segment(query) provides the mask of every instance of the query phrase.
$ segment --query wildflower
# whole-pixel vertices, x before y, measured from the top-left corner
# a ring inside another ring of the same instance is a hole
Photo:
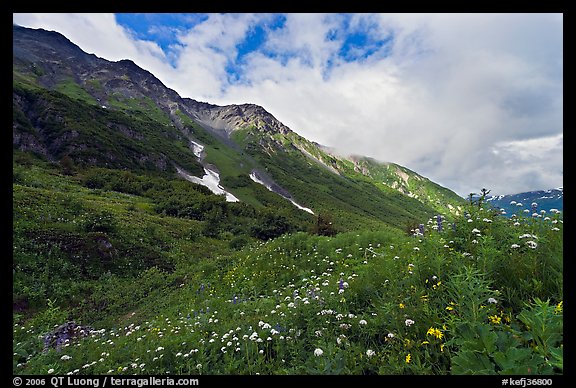
[[[390,331],[387,335],[387,337],[391,339],[395,337],[396,336],[392,333]]]
[[[73,357],[67,355],[63,355],[61,358],[61,360],[69,360]]]
[[[442,339],[443,337],[443,333],[438,329],[431,327],[430,327],[427,332],[427,335],[432,335],[438,339]]]
[[[554,313],[559,314],[563,312],[563,301],[560,301],[555,308]]]
[[[538,245],[536,242],[529,240],[531,241],[527,241],[526,243],[528,246],[529,247],[533,249],[536,249]]]
[[[408,365],[409,364],[411,360],[411,356],[410,352],[407,356],[406,354],[405,361]]]
[[[406,306],[402,303],[400,303],[399,306],[400,309],[404,309],[405,307]]]
[[[368,349],[366,352],[366,354],[369,358],[375,355],[375,351],[371,350],[372,349]]]
[[[491,324],[499,324],[501,323],[501,319],[500,317],[496,315],[491,315],[493,316],[488,316],[488,318]]]
[[[491,297],[491,298],[488,299],[487,302],[493,304],[497,304],[497,300],[496,299]]]
[[[414,321],[410,319],[406,319],[405,321],[405,325],[408,327],[414,324],[415,323]]]
[[[363,319],[359,321],[359,324],[362,325],[367,325],[367,321]]]
[[[511,247],[512,249],[516,249],[520,247],[520,245],[516,244],[512,244]]]
[[[314,351],[314,355],[318,357],[323,355],[323,350],[319,348],[316,348]]]
[[[55,371],[54,370],[52,367],[51,369],[49,369],[47,373],[50,374],[51,374]]]

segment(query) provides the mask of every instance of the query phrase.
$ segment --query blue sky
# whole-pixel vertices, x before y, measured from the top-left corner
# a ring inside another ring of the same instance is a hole
[[[305,14],[60,14],[45,14],[13,14],[14,22],[24,26],[58,31],[88,52],[112,61],[128,58],[155,75],[166,85],[185,97],[222,105],[248,103],[259,104],[293,130],[309,139],[338,149],[347,154],[360,154],[403,165],[464,196],[485,186],[496,195],[563,186],[563,15],[542,13],[472,14]]]

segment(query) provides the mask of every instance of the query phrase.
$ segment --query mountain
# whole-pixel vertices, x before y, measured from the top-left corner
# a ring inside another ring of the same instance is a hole
[[[534,214],[533,208],[537,212],[546,211],[548,214],[553,208],[559,211],[563,211],[563,187],[546,190],[541,190],[525,192],[520,193],[487,197],[486,199],[491,205],[504,211],[506,216],[510,216],[519,212],[524,212],[527,210]],[[534,202],[537,206],[533,206]]]
[[[85,375],[236,375],[235,379],[260,375],[420,375],[489,374],[550,375],[563,373],[563,214],[553,214],[536,222],[494,217],[493,209],[467,201],[402,165],[346,154],[303,138],[260,106],[249,104],[221,106],[182,97],[129,60],[112,62],[89,55],[58,33],[14,27],[13,64],[12,247],[12,375],[66,375],[77,382]],[[422,235],[415,236],[414,226],[421,224]]]
[[[150,73],[129,60],[113,62],[86,53],[59,33],[13,26],[13,146],[16,151],[32,152],[53,163],[69,157],[78,168],[99,167],[179,176],[194,183],[206,186],[214,193],[223,195],[229,201],[236,201],[260,208],[278,208],[297,213],[300,219],[320,214],[330,214],[339,230],[370,229],[385,225],[397,228],[406,228],[439,213],[456,215],[465,201],[455,193],[400,165],[359,156],[344,156],[302,137],[279,121],[261,106],[250,104],[220,106],[181,97]]]

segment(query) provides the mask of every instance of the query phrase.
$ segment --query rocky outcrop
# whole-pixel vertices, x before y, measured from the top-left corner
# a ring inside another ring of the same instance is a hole
[[[73,321],[69,321],[59,326],[52,331],[44,335],[44,353],[51,349],[61,350],[61,349],[64,344],[79,338],[87,337],[93,329],[91,327],[79,325]]]

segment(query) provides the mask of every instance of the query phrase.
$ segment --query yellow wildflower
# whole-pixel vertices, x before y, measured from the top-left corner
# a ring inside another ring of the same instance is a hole
[[[563,312],[563,301],[560,301],[555,308],[554,313],[559,314]]]
[[[488,318],[491,324],[500,324],[501,322],[501,317],[500,317],[496,315],[491,315],[493,316],[488,316]]]
[[[400,309],[404,309],[405,307],[406,306],[402,303],[400,303],[399,306]]]
[[[405,357],[405,361],[408,365],[410,363],[411,359],[411,354],[410,353]]]
[[[432,328],[428,328],[427,335],[432,335],[438,339],[442,339],[443,338],[443,334],[439,329],[430,327]]]

